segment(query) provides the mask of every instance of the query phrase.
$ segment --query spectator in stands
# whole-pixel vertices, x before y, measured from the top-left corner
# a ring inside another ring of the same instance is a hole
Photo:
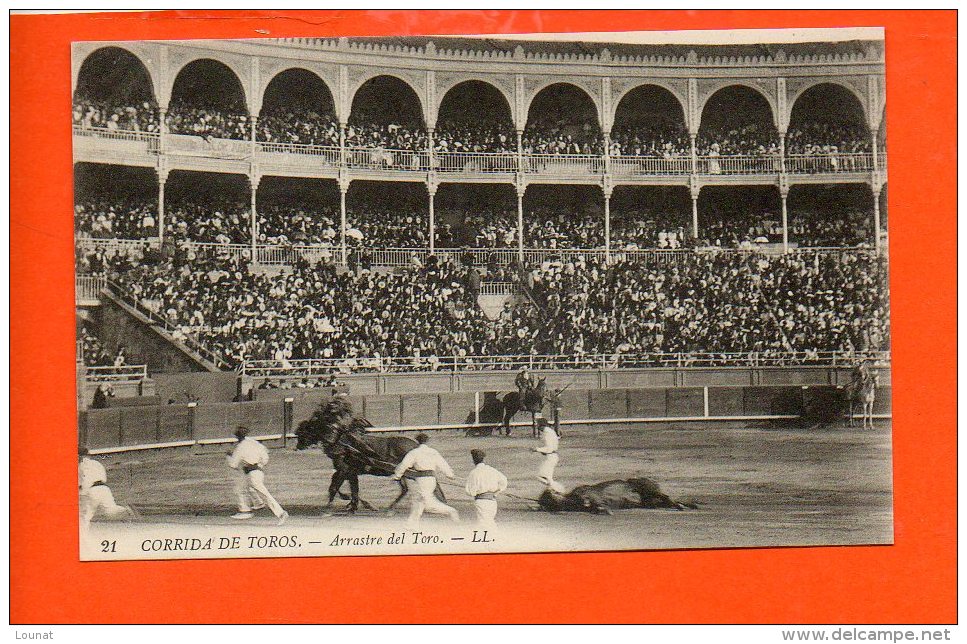
[[[160,132],[157,106],[149,102],[144,102],[138,105],[110,105],[106,102],[87,98],[80,98],[74,101],[73,110],[73,125],[82,129],[99,130],[105,130],[111,132],[140,132],[154,134]]]

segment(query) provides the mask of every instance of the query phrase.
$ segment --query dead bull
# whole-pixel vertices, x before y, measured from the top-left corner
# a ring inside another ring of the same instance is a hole
[[[542,509],[552,512],[567,511],[578,511],[610,514],[613,510],[639,508],[668,508],[682,510],[687,508],[698,509],[694,502],[676,502],[662,492],[658,484],[653,480],[641,477],[622,480],[613,480],[591,485],[578,486],[565,496],[547,488],[539,497],[538,502]]]

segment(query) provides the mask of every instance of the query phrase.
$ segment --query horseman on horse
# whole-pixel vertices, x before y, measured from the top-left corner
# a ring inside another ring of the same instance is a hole
[[[849,387],[848,394],[849,415],[848,422],[849,426],[855,426],[855,410],[857,402],[861,407],[862,428],[873,427],[873,409],[875,401],[876,389],[879,383],[879,375],[872,360],[861,360],[853,370],[852,380]]]
[[[372,426],[366,419],[355,416],[350,402],[345,395],[337,395],[331,400],[322,404],[310,419],[301,423],[297,430],[297,450],[303,450],[320,443],[326,455],[332,460],[334,471],[328,490],[329,495],[326,507],[330,507],[336,495],[346,498],[339,490],[343,482],[349,481],[351,496],[347,510],[354,514],[360,502],[369,509],[374,509],[372,505],[360,499],[358,477],[364,474],[387,477],[393,476],[396,467],[407,453],[418,446],[416,440],[402,436],[381,436],[365,431]],[[408,491],[407,476],[399,480],[400,493],[387,509],[392,509]],[[438,496],[445,500],[441,491],[437,487]]]
[[[526,366],[521,368],[515,379],[517,391],[506,394],[502,400],[504,410],[502,424],[505,434],[509,436],[511,432],[510,423],[515,414],[521,411],[531,412],[532,418],[532,425],[534,436],[538,435],[536,419],[540,417],[544,406],[546,387],[545,378],[535,378]]]

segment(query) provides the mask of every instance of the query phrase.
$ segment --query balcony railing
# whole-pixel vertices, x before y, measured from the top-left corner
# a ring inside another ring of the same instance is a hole
[[[435,154],[436,170],[441,173],[482,174],[504,174],[517,172],[518,158],[515,153],[465,153],[441,152]]]
[[[99,302],[100,294],[106,285],[106,277],[97,275],[77,275],[75,278],[75,300],[77,304],[86,304]]]
[[[431,169],[429,152],[381,148],[349,147],[345,151],[345,166],[353,169],[392,172],[425,172]],[[434,154],[433,170],[448,174],[512,174],[518,171],[517,153],[439,152]],[[784,160],[786,172],[793,174],[869,173],[873,171],[873,155],[869,153],[837,153],[833,154],[788,154]],[[571,176],[604,174],[607,165],[602,155],[544,154],[525,154],[521,158],[525,175]],[[243,159],[252,156],[252,141],[176,134],[166,134],[166,149],[173,154],[228,159]],[[754,175],[779,174],[783,163],[779,155],[702,155],[697,158],[697,173],[706,176]],[[684,156],[673,158],[619,155],[610,158],[611,174],[621,177],[690,175],[692,171],[691,157]],[[337,146],[263,142],[257,142],[258,154],[273,157],[277,155],[312,157],[334,167],[342,167],[343,151]],[[115,130],[74,125],[72,133],[76,136],[124,142],[146,143],[150,152],[158,152],[160,133],[154,132]],[[886,170],[886,152],[878,154],[879,170]]]
[[[210,158],[239,160],[251,158],[252,152],[252,143],[248,140],[218,138],[179,134],[167,134],[165,140],[166,151],[173,154]]]
[[[781,159],[779,155],[708,155],[698,157],[698,174],[707,175],[766,175],[779,174],[781,170]]]
[[[340,165],[341,153],[339,146],[323,146],[304,144],[278,143],[269,142],[259,142],[258,145],[259,152],[263,155],[298,155],[302,157],[313,157],[313,160],[320,160],[325,163],[331,165],[336,166]]]
[[[499,296],[510,295],[514,293],[515,287],[514,283],[510,282],[484,281],[480,285],[480,295],[489,296]]]
[[[516,248],[437,248],[431,252],[429,248],[367,248],[355,246],[348,249],[348,262],[375,266],[402,267],[425,263],[431,254],[445,261],[469,261],[476,266],[484,267],[490,264],[506,266],[520,262],[521,252]],[[781,246],[775,245],[747,249],[731,248],[661,249],[657,248],[631,249],[612,248],[610,254],[612,261],[626,260],[652,264],[670,264],[682,261],[699,253],[782,254]],[[309,245],[263,244],[256,247],[259,263],[271,265],[291,265],[301,258],[311,263],[341,260],[341,248],[333,245]],[[576,259],[603,261],[607,253],[603,248],[577,249],[524,248],[523,257],[525,266],[537,266],[547,261],[570,261]],[[135,258],[147,245],[157,248],[158,239],[143,240],[78,238],[77,243],[80,248],[105,250],[108,254],[122,253]],[[250,244],[225,244],[210,242],[187,242],[187,246],[197,255],[203,255],[250,259],[252,248]],[[851,253],[876,253],[872,247],[791,247],[788,252],[809,256]]]
[[[591,174],[602,174],[605,169],[604,156],[594,155],[548,154],[524,154],[523,159],[523,169],[526,174],[558,176],[571,176]]]
[[[787,155],[785,162],[786,172],[793,174],[818,174],[841,173],[867,173],[873,171],[873,155],[865,153],[838,153],[832,154],[815,155],[797,154]]]
[[[90,366],[85,368],[85,380],[89,382],[107,382],[111,383],[130,382],[139,382],[147,377],[147,365],[125,365],[123,366]]]
[[[611,161],[611,173],[616,176],[638,176],[689,175],[692,169],[690,157],[674,157],[670,158],[638,156],[612,156]]]
[[[412,357],[376,357],[345,359],[247,360],[238,368],[242,375],[258,378],[303,377],[324,376],[334,372],[346,374],[355,373],[456,372],[467,371],[516,371],[523,367],[534,370],[621,369],[660,368],[698,368],[721,367],[758,368],[796,366],[852,367],[864,361],[872,361],[882,367],[890,364],[890,352],[795,352],[778,351],[743,353],[730,352],[712,353],[635,353],[556,355],[440,356]]]
[[[429,168],[429,154],[425,152],[417,152],[405,150],[378,148],[362,148],[356,147],[346,149],[346,163],[349,168],[370,170],[400,172],[426,172]]]

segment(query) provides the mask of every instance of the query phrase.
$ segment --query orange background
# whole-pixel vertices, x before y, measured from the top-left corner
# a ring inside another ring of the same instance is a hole
[[[317,12],[187,12],[18,16],[11,17],[11,261],[10,618],[13,623],[132,622],[550,622],[875,623],[954,622],[956,618],[956,12],[864,11],[661,11],[653,12],[413,11]],[[93,563],[79,563],[74,465],[76,444],[70,64],[70,41],[259,37],[265,28],[271,37],[405,34],[817,27],[886,26],[894,404],[895,546],[561,554]]]

